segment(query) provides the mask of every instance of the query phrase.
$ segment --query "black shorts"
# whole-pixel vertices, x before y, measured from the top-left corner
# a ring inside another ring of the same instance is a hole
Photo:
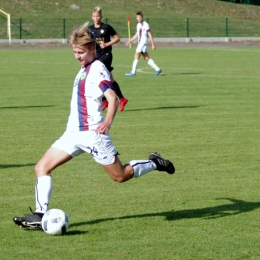
[[[113,56],[111,52],[108,52],[101,55],[102,56],[97,56],[100,61],[105,65],[109,72],[111,72],[114,68],[110,65],[112,65],[112,62]]]

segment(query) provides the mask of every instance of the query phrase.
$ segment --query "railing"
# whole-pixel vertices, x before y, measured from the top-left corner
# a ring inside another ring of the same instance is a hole
[[[241,4],[247,4],[251,5],[249,4],[256,5],[260,5],[260,0],[220,0],[222,1],[234,3]]]
[[[252,21],[229,18],[216,17],[214,18],[185,18],[187,19],[169,18],[160,19],[158,18],[148,18],[146,19],[149,23],[154,38],[172,38],[195,37],[260,37],[260,21]],[[12,39],[67,39],[74,28],[84,23],[85,21],[81,19],[53,19],[49,20],[31,19],[25,19],[21,18],[11,20],[11,25]],[[122,19],[112,18],[114,19],[104,18],[103,21],[112,25],[115,29],[121,38],[128,38],[127,23],[127,18],[122,23]],[[6,20],[0,16],[0,39],[7,39],[6,24]],[[136,22],[131,24],[131,37],[135,32]]]

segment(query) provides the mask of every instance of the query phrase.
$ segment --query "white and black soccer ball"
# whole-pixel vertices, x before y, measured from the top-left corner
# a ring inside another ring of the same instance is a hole
[[[69,226],[69,218],[67,214],[63,211],[59,209],[50,209],[43,215],[42,222],[42,228],[44,231],[45,232],[50,235],[64,235],[66,232]]]

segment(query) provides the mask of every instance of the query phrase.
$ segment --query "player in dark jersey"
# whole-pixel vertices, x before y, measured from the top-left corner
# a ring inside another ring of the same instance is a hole
[[[111,25],[105,24],[101,22],[102,18],[102,11],[101,7],[95,7],[92,12],[92,19],[94,23],[93,25],[89,26],[89,29],[92,33],[96,41],[96,55],[99,60],[104,63],[106,67],[110,73],[111,77],[111,81],[118,97],[120,102],[119,110],[123,112],[124,108],[128,101],[123,95],[118,84],[114,79],[112,73],[113,67],[111,66],[113,57],[112,52],[112,45],[120,41],[120,38],[117,33]],[[107,99],[103,99],[102,108],[104,111],[108,105]],[[112,40],[111,38],[112,35]]]

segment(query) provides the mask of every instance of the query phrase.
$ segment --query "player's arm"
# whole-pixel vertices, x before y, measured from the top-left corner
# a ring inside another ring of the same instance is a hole
[[[120,39],[119,35],[115,34],[115,35],[111,37],[113,37],[111,41],[104,43],[105,42],[100,43],[100,46],[102,49],[114,44],[118,43],[120,40]]]
[[[138,34],[136,31],[136,33],[130,40],[126,42],[126,46],[127,46],[136,39],[138,38]]]
[[[98,126],[95,131],[98,133],[100,133],[104,134],[108,132],[111,126],[117,110],[118,102],[118,100],[115,91],[110,88],[108,88],[104,93],[104,95],[106,98],[108,102],[108,106],[106,116],[104,122],[103,122],[100,124]]]
[[[147,33],[149,37],[152,47],[153,50],[156,50],[156,48],[153,38],[151,31],[148,31]]]

